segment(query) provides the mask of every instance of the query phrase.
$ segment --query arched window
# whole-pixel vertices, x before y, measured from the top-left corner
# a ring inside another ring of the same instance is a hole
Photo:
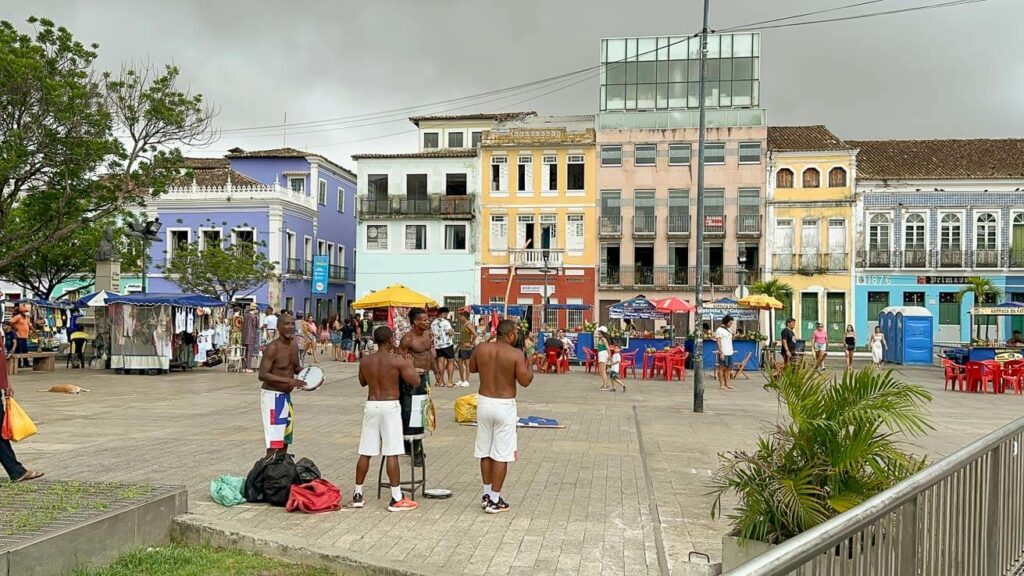
[[[776,188],[793,188],[794,184],[794,175],[793,171],[787,168],[783,168],[777,172],[776,181]]]
[[[814,168],[808,168],[803,172],[802,185],[803,188],[820,188],[820,174],[818,170]]]
[[[1011,253],[1011,267],[1018,268],[1024,268],[1024,213],[1018,213],[1013,218],[1010,243]]]
[[[904,246],[905,250],[925,250],[925,219],[923,215],[914,213],[909,215],[905,218],[904,229]]]
[[[845,169],[841,167],[834,167],[829,172],[829,188],[841,188],[847,186],[847,173]]]
[[[978,250],[997,250],[997,224],[995,215],[991,213],[980,213],[976,219],[975,234],[975,248]]]
[[[884,251],[888,252],[890,249],[891,227],[891,220],[889,216],[885,214],[876,214],[871,217],[869,222],[868,243],[869,252]]]
[[[940,250],[961,250],[962,246],[962,228],[960,216],[956,214],[946,214],[941,218],[940,233]]]

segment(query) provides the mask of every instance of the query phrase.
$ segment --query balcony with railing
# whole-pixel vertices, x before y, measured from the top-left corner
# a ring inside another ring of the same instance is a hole
[[[293,258],[285,259],[283,270],[283,274],[287,275],[308,277],[312,276],[313,265],[312,261]],[[354,271],[345,266],[333,265],[329,265],[328,270],[328,276],[330,281],[337,281],[354,282]]]
[[[511,249],[510,255],[514,264],[519,267],[528,268],[540,268],[549,267],[558,268],[563,266],[564,260],[564,250],[556,249]]]
[[[797,273],[808,276],[849,271],[848,253],[842,252],[832,252],[834,253],[778,254],[773,255],[773,272],[780,273]]]
[[[974,268],[996,268],[1000,267],[1000,251],[993,249],[979,249],[971,251],[970,255],[971,263]]]
[[[928,252],[923,249],[905,249],[900,252],[900,260],[902,268],[927,268],[929,264],[928,259]]]
[[[599,235],[604,238],[617,238],[622,236],[622,219],[621,215],[601,215],[599,222]]]
[[[688,212],[678,212],[670,210],[668,217],[667,235],[671,237],[687,237],[690,235],[691,219]]]
[[[1015,268],[1019,269],[1024,268],[1024,248],[1011,248],[1009,252],[1009,257],[1008,259],[1010,268]]]
[[[633,238],[643,238],[655,237],[657,228],[657,217],[652,214],[635,214],[633,217]]]
[[[652,290],[692,289],[696,285],[697,271],[695,267],[676,266],[672,265],[658,266],[629,265],[623,266],[604,265],[599,266],[598,275],[599,286],[607,288],[641,288]],[[727,269],[722,266],[705,266],[704,286],[729,287],[739,286],[742,274],[743,284],[748,285],[760,279],[760,275],[757,270],[734,268]]]
[[[475,194],[458,195],[431,194],[425,197],[416,197],[412,198],[401,196],[381,198],[360,197],[359,202],[360,217],[364,219],[386,219],[407,216],[420,218],[429,217],[451,219],[469,219],[473,217],[475,201]]]
[[[938,268],[963,268],[964,264],[965,254],[963,250],[955,249],[938,249],[935,259],[938,263]]]
[[[736,232],[737,236],[756,237],[760,236],[762,232],[761,227],[761,216],[758,214],[738,214],[736,222]]]
[[[892,268],[894,261],[892,251],[881,249],[872,249],[870,250],[862,250],[858,251],[858,263],[861,268]]]
[[[705,236],[726,236],[726,229],[727,217],[724,215],[710,215],[704,214],[704,229],[703,231]]]

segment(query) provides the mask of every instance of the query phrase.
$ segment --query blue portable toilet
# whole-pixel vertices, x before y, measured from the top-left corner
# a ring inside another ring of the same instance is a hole
[[[879,319],[879,326],[885,339],[886,346],[883,352],[883,360],[886,362],[895,362],[895,348],[893,343],[895,342],[895,313],[896,307],[887,307],[880,312]]]
[[[893,312],[893,338],[889,340],[892,351],[892,362],[896,364],[903,364],[904,358],[904,351],[903,347],[896,344],[904,340],[904,318],[900,307]]]
[[[927,308],[915,306],[899,307],[896,313],[896,322],[899,327],[894,347],[897,348],[897,363],[905,365],[932,365],[934,332],[933,315]]]

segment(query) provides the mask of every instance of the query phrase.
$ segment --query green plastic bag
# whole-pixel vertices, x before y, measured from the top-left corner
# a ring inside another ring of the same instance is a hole
[[[221,475],[211,482],[210,491],[212,499],[219,504],[228,507],[236,505],[245,501],[242,493],[245,479],[237,476]]]

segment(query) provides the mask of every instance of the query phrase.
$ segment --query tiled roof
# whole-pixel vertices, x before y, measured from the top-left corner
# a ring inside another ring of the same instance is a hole
[[[421,152],[401,153],[375,153],[357,154],[352,156],[353,160],[368,159],[400,159],[407,158],[414,159],[418,158],[422,159],[437,158],[471,158],[476,156],[476,148],[447,148]]]
[[[478,113],[459,114],[451,115],[430,115],[414,116],[409,118],[410,121],[418,126],[421,121],[446,121],[469,120],[492,120],[496,122],[501,122],[516,117],[523,116],[536,115],[536,112],[530,111],[525,112]]]
[[[196,185],[203,187],[210,187],[225,186],[229,178],[233,186],[260,186],[262,183],[230,168],[228,159],[222,158],[185,158],[185,166],[191,173],[191,177],[183,175],[176,184],[180,186],[191,186],[194,180]]]
[[[304,158],[308,156],[320,156],[313,153],[303,151],[288,147],[253,151],[247,151],[240,148],[236,148],[230,149],[225,157],[230,159],[233,158]]]
[[[810,126],[768,126],[767,145],[769,150],[778,152],[801,151],[843,151],[855,148],[831,132],[823,125],[814,125]]]
[[[1015,179],[1024,178],[1024,139],[945,139],[941,140],[904,140],[846,141],[852,146],[860,149],[857,158],[857,171],[859,179],[897,180],[966,179]]]

